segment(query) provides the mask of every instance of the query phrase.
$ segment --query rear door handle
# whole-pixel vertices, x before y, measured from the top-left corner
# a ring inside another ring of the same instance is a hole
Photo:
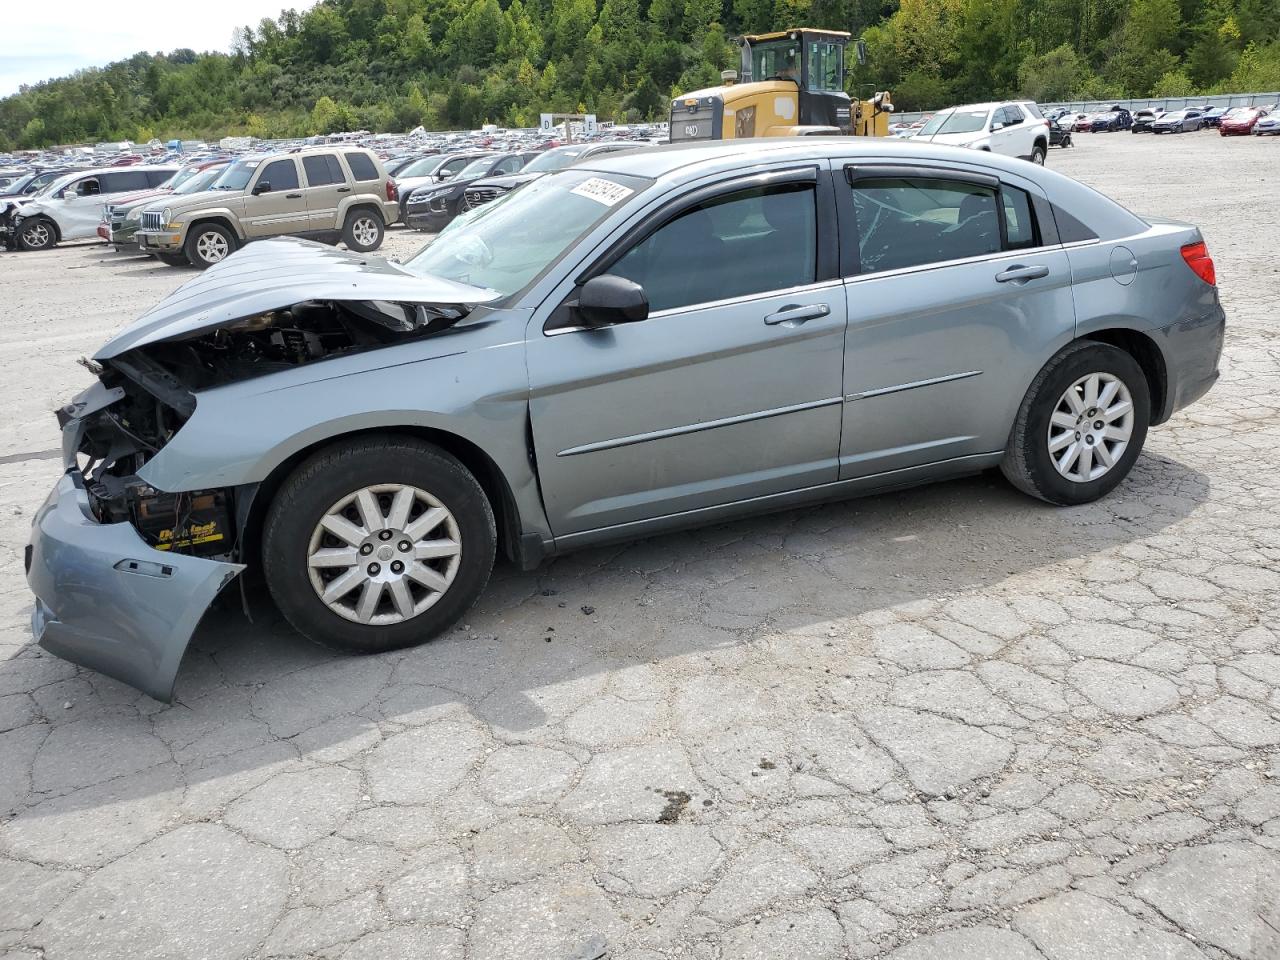
[[[303,194],[298,193],[292,193],[284,195],[288,199],[301,199]]]
[[[338,193],[347,193],[351,192],[351,187],[340,187],[336,189]]]
[[[830,306],[826,304],[814,304],[808,305],[798,304],[786,305],[777,312],[764,316],[764,324],[773,325],[789,322],[803,322],[807,320],[824,317],[830,314]]]
[[[1016,265],[1008,268],[995,276],[995,280],[1000,283],[1013,282],[1021,283],[1046,277],[1049,273],[1049,268],[1044,265],[1034,265],[1028,266]]]

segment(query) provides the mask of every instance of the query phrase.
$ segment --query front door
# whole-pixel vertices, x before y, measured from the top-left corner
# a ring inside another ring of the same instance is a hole
[[[857,225],[842,236],[858,261],[846,263],[849,319],[845,364],[845,406],[840,456],[842,480],[1004,449],[1015,412],[1034,376],[1050,356],[1074,336],[1074,318],[1070,266],[1051,222],[1037,222],[1033,183],[1016,178],[1016,183],[949,168],[872,166],[849,166],[844,183],[842,227]]]
[[[264,237],[307,230],[307,208],[300,184],[296,160],[291,157],[268,162],[259,172],[249,193],[245,195],[243,224],[247,238]],[[266,185],[271,189],[262,191]]]
[[[696,190],[656,213],[585,274],[609,273],[636,281],[647,291],[651,310],[648,320],[600,329],[576,328],[563,304],[545,324],[531,324],[528,349],[533,437],[547,515],[556,538],[831,482],[836,479],[845,319],[844,294],[835,260],[833,205],[827,171],[810,168],[734,180]]]

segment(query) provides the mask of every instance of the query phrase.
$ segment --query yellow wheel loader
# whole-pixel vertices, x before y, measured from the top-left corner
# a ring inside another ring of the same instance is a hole
[[[867,136],[887,136],[892,105],[889,92],[876,93],[871,100],[853,101],[844,91],[845,55],[851,36],[848,32],[803,28],[737,38],[741,51],[741,81],[733,71],[724,71],[724,85],[690,92],[671,100],[670,135],[671,142],[777,136],[853,134]],[[857,40],[858,61],[865,61],[865,45]]]

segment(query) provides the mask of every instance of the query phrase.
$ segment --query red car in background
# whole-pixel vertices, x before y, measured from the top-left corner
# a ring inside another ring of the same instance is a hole
[[[1250,135],[1253,131],[1255,125],[1260,118],[1267,115],[1269,111],[1264,107],[1241,107],[1229,111],[1222,119],[1219,126],[1219,131],[1222,136],[1241,135]]]

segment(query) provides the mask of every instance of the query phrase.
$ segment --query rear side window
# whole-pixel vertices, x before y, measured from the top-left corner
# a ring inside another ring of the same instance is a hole
[[[1030,198],[1025,191],[1005,185],[1001,189],[1001,193],[1007,241],[1004,248],[1012,250],[1036,247],[1040,245]]]
[[[1000,221],[995,188],[948,179],[904,178],[859,178],[852,187],[859,242],[859,258],[862,273],[880,272],[991,254],[1001,250]]]
[[[257,182],[269,182],[273,191],[278,191],[299,188],[299,182],[296,165],[292,159],[281,159],[267,164]]]
[[[345,176],[335,156],[326,154],[304,156],[303,161],[304,168],[309,186],[313,187],[345,182]]]
[[[105,173],[99,176],[101,193],[115,193],[147,189],[151,186],[145,172],[140,170]],[[171,172],[165,175],[165,179],[172,175]]]
[[[360,182],[373,181],[380,179],[376,164],[367,154],[356,152],[347,152],[344,156],[355,180]]]
[[[678,215],[631,248],[606,271],[632,280],[644,287],[654,312],[813,284],[816,275],[817,224],[814,186],[807,183],[751,188],[716,197]]]
[[[1044,116],[1036,103],[1031,102],[1021,104],[1021,107],[1034,118],[1039,119],[1044,119]]]

